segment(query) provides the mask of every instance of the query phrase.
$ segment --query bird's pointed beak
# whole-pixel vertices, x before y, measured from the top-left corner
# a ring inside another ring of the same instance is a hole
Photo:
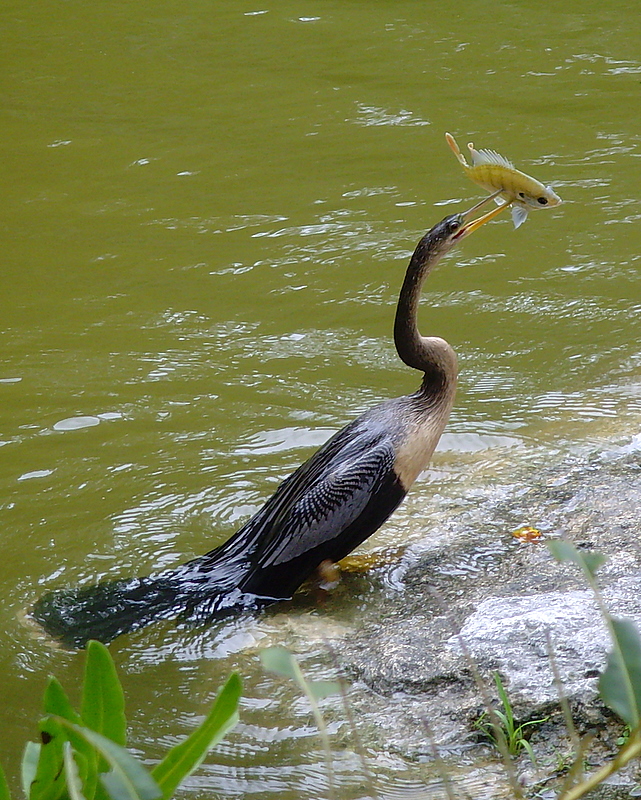
[[[499,190],[476,204],[462,215],[465,221],[465,223],[459,230],[454,239],[459,240],[466,237],[491,220],[500,214],[505,208],[511,204],[509,201],[496,206],[495,208],[481,216],[469,222],[466,221],[473,216],[476,212],[488,202],[495,199],[502,191]]]

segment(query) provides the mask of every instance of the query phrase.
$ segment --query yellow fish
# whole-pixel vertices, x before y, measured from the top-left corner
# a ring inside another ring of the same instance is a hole
[[[494,195],[496,204],[512,204],[512,218],[516,229],[527,219],[529,210],[556,206],[563,202],[550,186],[545,186],[533,178],[514,168],[510,161],[496,152],[488,149],[476,150],[471,142],[468,146],[473,165],[468,164],[451,134],[445,133],[445,139],[470,179]]]

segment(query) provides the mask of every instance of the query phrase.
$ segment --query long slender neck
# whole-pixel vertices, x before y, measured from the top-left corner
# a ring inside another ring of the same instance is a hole
[[[394,340],[399,357],[406,365],[425,373],[424,383],[436,384],[434,389],[450,380],[456,380],[457,370],[456,355],[448,343],[437,337],[422,337],[418,329],[417,322],[417,314],[422,286],[427,276],[441,258],[430,245],[430,232],[420,240],[411,258],[399,296],[394,327]]]

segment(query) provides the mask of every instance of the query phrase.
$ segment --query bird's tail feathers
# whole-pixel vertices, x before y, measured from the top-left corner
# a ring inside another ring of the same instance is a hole
[[[157,620],[179,618],[196,622],[204,622],[261,604],[260,600],[236,590],[213,586],[209,582],[188,577],[180,569],[155,576],[106,582],[83,588],[57,590],[40,597],[31,610],[30,615],[51,636],[68,648],[83,648],[91,638],[107,643],[120,635],[137,629]]]

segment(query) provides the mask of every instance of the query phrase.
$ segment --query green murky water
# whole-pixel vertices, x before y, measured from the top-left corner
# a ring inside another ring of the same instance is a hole
[[[636,12],[594,2],[469,4],[398,2],[116,3],[45,2],[33,6],[7,1],[0,13],[3,47],[0,141],[3,168],[0,483],[2,558],[0,647],[2,759],[16,783],[18,755],[33,726],[47,672],[77,688],[82,662],[77,655],[54,651],[20,623],[19,613],[45,589],[144,572],[178,563],[221,542],[332,432],[378,400],[413,390],[419,379],[398,363],[390,337],[395,299],[409,255],[422,232],[447,213],[465,208],[482,194],[466,180],[444,142],[443,132],[498,150],[554,188],[566,201],[561,208],[537,213],[516,233],[507,217],[468,239],[428,282],[422,309],[422,330],[448,338],[460,355],[461,379],[456,408],[432,469],[418,482],[411,500],[367,546],[378,550],[427,535],[459,493],[509,480],[515,463],[637,432],[641,415],[640,136],[636,119],[641,83]],[[327,793],[323,757],[308,712],[289,688],[262,675],[256,651],[271,642],[290,645],[315,677],[330,670],[321,637],[356,622],[365,597],[345,597],[324,615],[306,602],[250,623],[221,625],[217,630],[185,631],[166,625],[124,637],[111,646],[126,683],[134,747],[151,759],[189,730],[224,676],[235,667],[247,678],[242,725],[189,785],[189,797],[318,798]],[[381,752],[375,765],[382,778],[405,792],[422,780],[418,767]],[[348,750],[336,753],[341,798],[363,797],[358,763]]]

